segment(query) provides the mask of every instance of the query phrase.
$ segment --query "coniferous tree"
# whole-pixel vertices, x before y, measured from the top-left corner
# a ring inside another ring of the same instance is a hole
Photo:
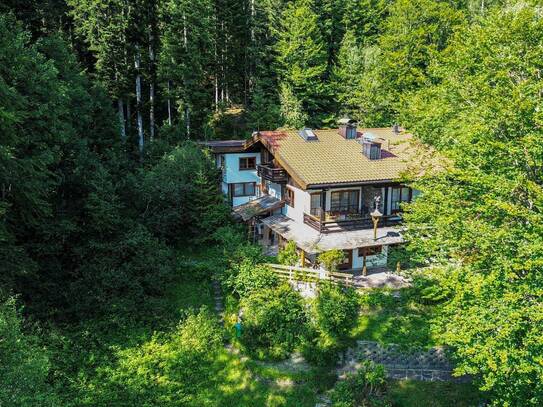
[[[329,102],[327,85],[324,80],[328,64],[327,48],[320,29],[317,15],[313,10],[314,5],[312,0],[297,0],[287,6],[282,17],[282,27],[276,47],[277,57],[277,64],[282,83],[287,87],[296,99],[300,101],[303,110],[308,116],[311,124],[320,124],[325,117],[325,109]]]
[[[168,0],[161,5],[161,37],[160,74],[162,85],[180,116],[176,120],[179,124],[184,135],[190,136],[192,126],[199,131],[202,127],[204,122],[212,107],[213,99],[212,94],[213,84],[212,80],[214,52],[213,25],[213,5],[211,0],[200,1],[196,3],[185,0]]]
[[[334,89],[336,93],[336,99],[338,106],[338,113],[341,115],[346,115],[353,119],[358,120],[363,119],[363,114],[360,110],[361,100],[361,89],[363,85],[362,80],[364,72],[364,57],[362,49],[357,43],[354,30],[348,30],[344,37],[338,54],[337,63],[333,71],[333,79]]]

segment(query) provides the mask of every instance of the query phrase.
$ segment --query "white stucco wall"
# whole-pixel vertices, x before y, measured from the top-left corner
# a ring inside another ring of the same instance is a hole
[[[383,267],[387,265],[388,246],[383,246],[382,251],[379,255],[371,256],[366,256],[366,264],[367,268],[379,267]],[[358,249],[353,249],[353,268],[358,269],[363,269],[363,257],[359,257]]]
[[[309,214],[310,208],[310,194],[307,192],[290,185],[285,187],[294,190],[295,195],[294,198],[294,208],[288,205],[285,205],[284,214],[290,218],[297,222],[303,223],[303,216],[304,212]]]

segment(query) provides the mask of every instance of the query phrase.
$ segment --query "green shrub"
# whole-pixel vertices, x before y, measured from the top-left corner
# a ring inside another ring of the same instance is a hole
[[[279,358],[285,357],[300,344],[302,336],[306,330],[307,324],[307,317],[301,296],[286,283],[277,287],[254,291],[240,302],[244,312],[243,332],[241,340],[250,352],[261,352],[269,356]]]
[[[450,299],[453,294],[451,288],[447,285],[446,281],[434,275],[432,270],[424,273],[426,274],[418,273],[413,275],[412,278],[413,294],[416,298],[416,300],[422,304],[431,305],[442,303]]]
[[[23,320],[15,306],[15,302],[13,298],[6,300],[0,299],[0,406],[52,406],[57,404],[53,393],[47,382],[47,378],[50,368],[49,356],[38,345],[37,337],[23,332]]]
[[[382,365],[376,365],[371,362],[365,361],[355,373],[350,375],[345,379],[337,382],[335,386],[330,393],[330,397],[333,407],[355,407],[359,406],[378,407],[383,407],[392,405],[387,395],[387,385],[385,371]]]
[[[241,263],[233,266],[231,270],[231,274],[227,277],[226,282],[227,287],[241,298],[243,298],[258,290],[275,287],[279,284],[279,280],[276,274],[267,266],[263,264],[256,264],[250,259],[244,259]]]
[[[101,391],[97,392],[95,403],[101,405],[201,405],[201,395],[205,398],[209,384],[218,373],[214,363],[221,348],[222,338],[216,319],[208,310],[202,309],[198,313],[190,312],[186,318],[173,333],[166,335],[155,335],[140,346],[125,349],[118,352],[118,364],[101,371]]]
[[[344,288],[328,284],[320,287],[318,295],[314,303],[315,322],[319,330],[326,335],[338,340],[343,340],[347,338],[354,327],[356,326],[359,313],[359,300],[357,292],[351,288]]]
[[[321,265],[328,271],[333,272],[337,271],[338,266],[343,262],[345,258],[345,254],[343,250],[336,249],[325,252],[318,255],[318,260]]]
[[[335,366],[339,358],[340,352],[345,348],[329,338],[323,338],[315,328],[309,327],[305,334],[302,341],[301,352],[307,362],[315,366],[322,367],[328,367]]]
[[[297,247],[295,241],[289,241],[284,248],[279,251],[278,256],[278,262],[283,265],[294,266],[298,263],[299,257],[297,251]]]

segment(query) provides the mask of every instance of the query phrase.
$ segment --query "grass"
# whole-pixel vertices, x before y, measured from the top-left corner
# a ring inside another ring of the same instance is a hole
[[[391,291],[385,290],[373,290],[361,295],[361,313],[357,326],[353,332],[353,336],[357,339],[376,341],[383,344],[398,344],[407,350],[424,349],[439,345],[439,340],[432,331],[432,321],[437,310],[436,306],[420,304],[410,289],[402,289],[399,298],[393,296]]]
[[[222,350],[207,368],[211,373],[211,379],[201,387],[192,389],[194,398],[187,403],[181,399],[177,400],[175,389],[186,380],[179,371],[162,372],[161,377],[147,377],[142,385],[140,377],[126,378],[126,371],[138,372],[140,362],[146,360],[143,350],[152,356],[154,347],[149,348],[154,334],[167,336],[172,331],[188,309],[198,309],[203,306],[213,309],[213,291],[210,279],[195,280],[181,276],[168,289],[164,297],[155,300],[145,308],[151,310],[144,315],[122,317],[91,320],[77,326],[52,327],[47,342],[52,355],[52,382],[56,384],[64,406],[107,406],[111,405],[128,406],[151,400],[166,400],[159,405],[185,405],[239,407],[315,406],[316,395],[322,388],[321,374],[314,372],[294,372],[257,365],[247,358]],[[230,312],[235,312],[237,305],[231,298],[227,306]],[[187,275],[186,265],[183,274]]]
[[[175,389],[176,383],[183,383],[184,377],[177,372],[167,372],[161,375],[169,381],[161,384],[153,377],[148,377],[149,383],[130,386],[130,380],[118,381],[119,364],[132,362],[126,355],[137,355],[133,372],[138,370],[141,350],[148,345],[154,333],[165,334],[172,331],[188,309],[198,309],[203,306],[213,309],[214,301],[210,279],[204,277],[214,271],[213,263],[205,253],[187,253],[184,258],[188,260],[180,271],[180,278],[171,284],[164,297],[147,304],[148,314],[132,318],[87,321],[84,325],[56,330],[48,342],[51,346],[53,369],[52,380],[58,387],[65,406],[84,406],[135,405],[150,392],[157,392],[168,400],[160,405],[185,405],[239,407],[251,407],[314,406],[319,394],[323,394],[335,384],[334,368],[301,370],[289,369],[285,364],[257,361],[223,349],[209,364],[211,379],[198,388],[192,389],[194,396],[192,402],[184,404],[171,389]],[[356,339],[374,340],[383,343],[397,343],[407,348],[428,347],[438,344],[438,340],[433,336],[431,327],[436,308],[418,303],[409,290],[404,290],[400,299],[393,297],[389,291],[376,290],[363,295],[361,299],[362,313],[353,334]],[[395,405],[404,407],[417,406],[476,406],[481,394],[472,386],[464,384],[405,381],[390,381],[390,391]],[[234,297],[226,296],[225,301],[227,330],[235,321],[239,303]],[[191,269],[190,260],[196,260],[201,264]],[[200,267],[207,262],[209,266]]]
[[[459,407],[471,407],[478,406],[482,400],[482,396],[479,390],[474,386],[470,384],[442,382],[424,382],[409,380],[404,380],[400,381],[390,381],[390,394],[395,405],[403,407],[448,407],[452,406]]]

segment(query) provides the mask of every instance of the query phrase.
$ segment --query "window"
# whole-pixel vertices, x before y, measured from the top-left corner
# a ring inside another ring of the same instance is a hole
[[[349,213],[358,212],[359,202],[359,190],[349,190],[347,191],[342,191],[332,192],[331,197],[331,212],[345,212]]]
[[[256,157],[240,157],[239,160],[239,170],[251,170],[256,168]]]
[[[319,193],[312,193],[310,196],[310,214],[315,216],[319,216],[321,211],[321,203],[322,195],[319,191]]]
[[[392,189],[391,210],[392,214],[396,214],[401,212],[401,203],[406,202],[411,202],[411,189],[407,187],[393,187]]]
[[[249,182],[251,183],[239,183],[231,184],[232,192],[232,196],[235,197],[239,197],[252,196],[256,195],[256,186],[254,182]]]
[[[370,256],[381,254],[382,250],[382,246],[374,246],[372,247],[363,247],[358,249],[358,255],[359,257]]]
[[[285,188],[285,202],[290,206],[293,208],[294,208],[295,202],[295,195],[294,190],[293,190],[289,188]]]

